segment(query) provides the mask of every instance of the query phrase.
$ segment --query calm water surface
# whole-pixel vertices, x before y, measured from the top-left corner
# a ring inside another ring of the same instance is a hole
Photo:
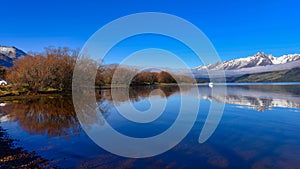
[[[212,88],[205,86],[186,86],[182,92],[187,96],[198,98],[200,102],[199,113],[195,125],[182,142],[170,150],[160,155],[154,157],[141,159],[133,159],[120,157],[107,152],[96,145],[84,132],[81,128],[73,108],[71,98],[58,97],[52,98],[42,98],[4,103],[0,104],[0,126],[5,129],[11,138],[19,140],[17,144],[27,150],[34,151],[39,155],[50,161],[50,166],[56,166],[66,168],[209,168],[255,168],[259,169],[266,168],[300,168],[300,84],[263,84],[257,85],[241,84],[241,85],[227,85],[227,95],[218,94],[218,86],[216,85]],[[138,124],[127,120],[121,116],[113,105],[110,90],[97,90],[97,101],[105,119],[118,131],[132,137],[148,137],[156,135],[168,129],[177,117],[180,104],[180,92],[178,87],[161,86],[159,87],[141,87],[130,90],[130,100],[126,98],[125,90],[120,88],[116,102],[119,107],[132,103],[139,110],[147,110],[150,106],[148,98],[151,91],[158,88],[162,90],[167,98],[167,104],[164,113],[156,120],[148,124]],[[208,113],[209,107],[212,102],[226,103],[223,116],[217,129],[209,140],[202,144],[198,144],[198,138]],[[152,93],[152,97],[156,97],[157,102],[163,99],[161,93]],[[104,123],[103,119],[89,120],[84,123]],[[195,94],[198,88],[201,94]],[[213,89],[216,94],[211,95]]]

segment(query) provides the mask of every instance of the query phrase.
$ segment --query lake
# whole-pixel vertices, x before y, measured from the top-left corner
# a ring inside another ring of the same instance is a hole
[[[263,84],[228,84],[226,96],[217,90],[221,87],[216,84],[212,87],[204,85],[196,85],[186,86],[181,89],[175,86],[159,86],[137,87],[129,90],[129,99],[126,95],[126,90],[119,87],[117,98],[112,99],[110,89],[96,90],[97,102],[104,119],[95,117],[89,118],[83,122],[92,126],[94,123],[101,124],[107,122],[119,132],[132,137],[144,138],[154,136],[168,129],[176,119],[180,106],[181,99],[180,91],[186,97],[200,100],[200,105],[195,123],[186,137],[177,145],[165,153],[156,156],[145,158],[125,158],[110,153],[101,148],[90,139],[82,128],[78,120],[72,104],[72,98],[64,97],[45,97],[0,103],[0,125],[11,139],[16,139],[16,145],[36,154],[49,161],[48,167],[54,166],[66,168],[209,168],[252,168],[256,169],[271,168],[300,168],[300,83],[289,83],[271,84],[265,83]],[[166,96],[166,107],[160,117],[149,123],[137,123],[129,121],[119,114],[117,108],[131,104],[138,110],[144,111],[150,108],[149,94],[158,102]],[[198,141],[199,135],[203,127],[212,103],[225,103],[225,108],[219,124],[208,140],[201,144]],[[158,90],[165,92],[152,92]],[[98,137],[105,137],[104,134]]]

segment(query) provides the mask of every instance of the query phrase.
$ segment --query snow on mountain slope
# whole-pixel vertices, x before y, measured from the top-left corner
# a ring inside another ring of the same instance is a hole
[[[3,66],[8,66],[6,67],[12,66],[13,62],[13,60],[17,59],[18,57],[26,55],[27,54],[23,51],[15,47],[0,46],[0,64]]]
[[[295,61],[300,60],[300,54],[292,54],[284,55],[280,57],[277,58],[271,55],[267,55],[263,52],[259,52],[253,56],[251,56],[244,58],[240,58],[238,59],[215,63],[204,66],[200,66],[195,69],[198,70],[206,70],[204,69],[213,70],[238,70],[244,68],[250,68],[254,67],[263,66],[274,65],[283,64]]]
[[[289,55],[284,55],[278,58],[273,61],[273,64],[282,64],[294,61],[300,60],[300,54],[287,54]]]

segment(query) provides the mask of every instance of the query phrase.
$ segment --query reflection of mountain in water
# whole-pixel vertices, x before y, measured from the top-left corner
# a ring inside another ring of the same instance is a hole
[[[203,86],[199,86],[200,92],[200,98],[204,99],[208,99],[214,101],[227,103],[231,104],[235,104],[252,107],[254,109],[260,111],[264,111],[268,109],[272,109],[273,107],[292,108],[300,108],[300,101],[299,97],[300,85],[227,85],[227,95],[222,95],[220,90],[217,85],[213,89]],[[211,93],[214,92],[214,95]]]
[[[82,114],[78,112],[76,114],[73,107],[72,98],[68,97],[59,97],[49,98],[43,97],[34,99],[30,99],[4,104],[0,108],[0,122],[11,121],[17,121],[22,128],[30,133],[39,134],[46,134],[49,136],[67,137],[71,134],[77,133],[80,129],[77,117],[80,117],[83,123],[88,124],[101,123],[105,122],[95,112],[101,113],[103,118],[107,118],[110,114],[110,109],[113,105],[110,88],[105,90],[97,90],[96,93],[98,108],[83,112]],[[204,99],[232,104],[236,104],[251,107],[256,110],[261,111],[277,107],[300,108],[300,85],[231,85],[227,86],[227,95],[222,94],[221,87],[220,89],[216,84],[212,89],[207,86],[198,86],[200,91],[199,98]],[[117,91],[117,95],[114,101],[117,104],[124,102],[137,102],[147,98],[151,95],[154,95],[164,97],[168,97],[177,93],[181,90],[188,95],[195,95],[196,86],[185,86],[180,89],[178,86],[143,86],[145,87],[128,88],[130,89],[120,88],[112,89]],[[85,103],[84,101],[80,106],[90,108],[86,105],[92,101],[88,97]],[[157,92],[158,88],[163,92]]]

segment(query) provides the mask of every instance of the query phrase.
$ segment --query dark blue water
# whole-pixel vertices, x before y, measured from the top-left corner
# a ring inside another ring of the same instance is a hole
[[[176,146],[163,154],[149,158],[135,159],[120,157],[110,153],[97,146],[85,133],[81,128],[73,108],[71,98],[43,98],[11,102],[7,102],[0,107],[1,127],[7,130],[9,137],[18,140],[17,145],[29,151],[34,151],[44,158],[49,160],[49,165],[68,168],[190,168],[300,168],[300,84],[290,84],[270,85],[266,84],[256,85],[244,85],[228,85],[227,90],[227,95],[218,92],[217,84],[212,88],[205,86],[188,86],[182,91],[187,97],[200,99],[200,106],[198,116],[190,133]],[[160,87],[156,87],[132,89],[129,100],[120,92],[117,102],[119,107],[131,103],[139,110],[146,110],[151,106],[149,102],[148,97],[151,91],[158,88],[165,92],[167,99],[166,109],[160,117],[148,124],[138,124],[127,120],[119,114],[113,105],[109,90],[101,90],[97,96],[98,103],[102,109],[104,118],[118,131],[129,136],[144,138],[156,135],[164,131],[170,127],[177,117],[181,99],[178,87]],[[225,103],[225,109],[221,121],[212,136],[204,144],[199,144],[198,139],[212,102]],[[157,101],[164,98],[158,94],[154,95]],[[212,89],[216,91],[215,95],[211,95]],[[199,95],[194,93],[199,88]]]

